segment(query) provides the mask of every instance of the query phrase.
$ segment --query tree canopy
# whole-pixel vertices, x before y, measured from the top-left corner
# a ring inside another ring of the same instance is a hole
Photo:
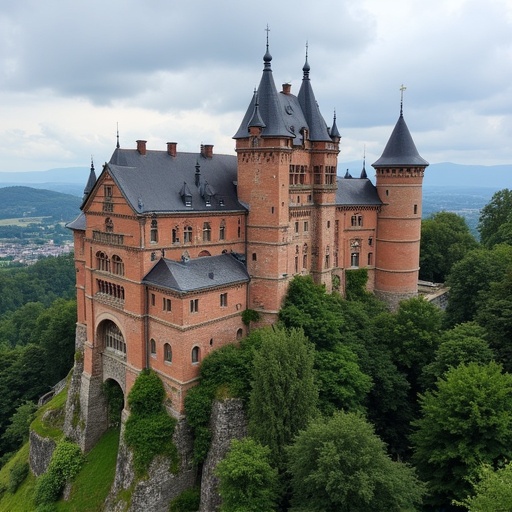
[[[469,480],[475,477],[481,463],[494,464],[512,458],[512,375],[502,372],[502,367],[493,362],[486,365],[480,365],[473,363],[452,368],[444,376],[437,381],[437,389],[427,392],[420,397],[421,415],[414,423],[416,430],[412,436],[414,450],[413,459],[421,477],[428,483],[430,503],[437,506],[448,506],[454,499],[463,500],[471,490]]]
[[[448,275],[454,263],[462,259],[468,251],[476,248],[478,244],[469,229],[464,217],[451,212],[441,211],[422,221],[421,230],[420,263],[420,279],[443,283]]]
[[[339,411],[328,419],[322,418],[312,422],[306,429],[300,432],[292,446],[288,447],[289,468],[292,478],[293,500],[293,512],[351,512],[384,511],[388,512],[408,510],[415,510],[421,503],[423,487],[410,467],[402,463],[392,461],[386,453],[385,445],[375,434],[371,425],[361,415]]]
[[[480,235],[480,241],[485,247],[490,248],[499,243],[510,243],[510,234],[512,231],[512,190],[508,189],[502,189],[494,194],[490,202],[481,210],[478,228]]]

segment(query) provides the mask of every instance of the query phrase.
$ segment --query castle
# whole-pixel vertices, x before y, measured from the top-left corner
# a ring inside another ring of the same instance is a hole
[[[80,401],[86,440],[84,450],[91,446],[107,426],[99,411],[104,405],[100,385],[109,378],[118,383],[126,396],[142,368],[152,368],[163,380],[171,408],[176,415],[183,413],[186,391],[197,383],[200,361],[210,352],[248,334],[241,315],[247,310],[258,311],[260,325],[275,321],[289,283],[294,276],[308,274],[331,291],[334,283],[343,292],[346,274],[358,268],[368,269],[368,289],[394,307],[400,300],[417,295],[423,176],[427,163],[418,153],[400,109],[400,116],[381,157],[375,162],[376,186],[368,179],[364,165],[359,177],[337,177],[337,162],[341,138],[335,118],[329,128],[321,114],[310,81],[310,67],[306,56],[300,90],[295,97],[288,83],[276,89],[267,45],[261,81],[234,136],[237,156],[216,154],[212,145],[202,145],[197,153],[179,152],[175,141],[162,150],[148,149],[145,140],[138,140],[136,149],[123,149],[119,143],[97,179],[92,165],[79,218],[68,225],[74,232],[78,311],[77,340],[83,347],[83,369],[80,385]]]

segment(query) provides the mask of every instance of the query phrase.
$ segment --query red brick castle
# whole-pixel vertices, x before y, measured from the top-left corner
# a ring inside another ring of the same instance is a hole
[[[181,414],[186,391],[197,382],[200,360],[217,348],[236,341],[247,333],[241,314],[247,309],[258,311],[262,324],[274,321],[292,277],[307,274],[330,290],[335,282],[343,293],[346,273],[358,268],[368,269],[368,287],[393,307],[402,299],[417,295],[423,174],[428,163],[420,157],[401,113],[382,155],[375,163],[376,186],[368,179],[364,166],[359,177],[337,177],[337,162],[341,137],[334,119],[329,128],[321,114],[310,81],[310,67],[306,58],[300,90],[294,96],[288,83],[276,90],[268,44],[261,81],[235,134],[236,155],[217,155],[211,145],[202,145],[197,153],[179,152],[175,141],[162,150],[147,149],[146,141],[138,140],[136,149],[117,148],[97,179],[92,166],[79,217],[68,226],[74,231],[78,308],[77,343],[83,347],[84,365],[80,386],[80,406],[85,432],[84,450],[89,448],[106,427],[105,406],[100,384],[109,379],[116,380],[126,396],[141,369],[152,368],[163,380],[173,412]]]

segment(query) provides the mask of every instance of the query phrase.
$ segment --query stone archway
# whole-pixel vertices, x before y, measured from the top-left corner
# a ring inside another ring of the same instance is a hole
[[[108,420],[107,418],[108,427],[120,427],[122,412],[125,405],[125,396],[120,384],[114,378],[109,378],[104,381],[102,388],[107,402],[107,410]]]

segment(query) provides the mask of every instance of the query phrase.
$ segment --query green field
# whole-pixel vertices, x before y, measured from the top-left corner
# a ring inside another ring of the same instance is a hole
[[[27,226],[30,224],[41,224],[45,218],[49,217],[24,217],[21,218],[0,219],[0,226],[10,226],[8,225],[17,226]]]

